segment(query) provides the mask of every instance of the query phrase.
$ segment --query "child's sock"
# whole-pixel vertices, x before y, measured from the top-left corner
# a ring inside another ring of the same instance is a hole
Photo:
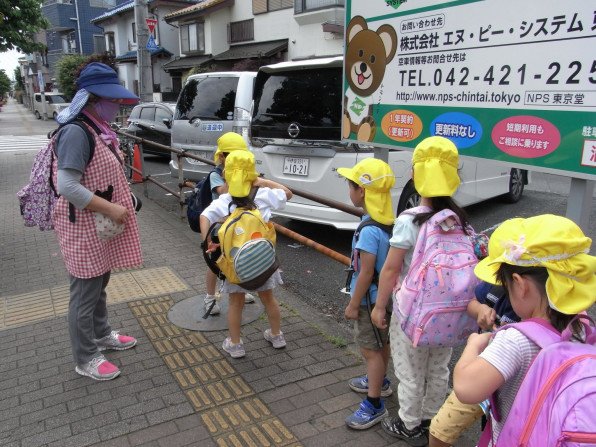
[[[375,409],[380,409],[381,407],[381,397],[373,398],[367,395],[367,400],[373,405]]]

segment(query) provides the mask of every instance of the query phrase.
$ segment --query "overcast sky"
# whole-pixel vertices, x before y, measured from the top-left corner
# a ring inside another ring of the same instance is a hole
[[[14,70],[16,66],[17,68],[18,62],[18,58],[25,55],[14,50],[11,51],[0,53],[0,69],[4,69],[7,75],[10,79],[14,80]]]

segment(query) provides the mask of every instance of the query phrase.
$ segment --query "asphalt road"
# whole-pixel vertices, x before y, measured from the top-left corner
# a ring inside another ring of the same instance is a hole
[[[299,296],[307,303],[328,317],[346,326],[352,325],[344,320],[344,311],[348,296],[341,292],[346,280],[345,265],[278,233],[278,242],[277,247],[283,273],[284,286]],[[527,187],[521,200],[514,204],[508,204],[496,198],[466,208],[475,231],[491,234],[495,226],[506,219],[516,217],[529,217],[535,215],[548,213],[562,215],[566,215],[570,179],[561,176],[533,173],[531,186]],[[342,231],[328,226],[309,223],[277,217],[274,221],[302,235],[346,256],[350,254],[352,231]],[[177,180],[169,175],[168,160],[146,155],[145,162],[147,171],[157,180],[166,183],[171,189],[177,189]],[[179,218],[180,210],[177,199],[154,185],[148,185],[147,189],[151,199],[156,201],[175,218]],[[592,198],[590,226],[583,231],[596,242],[596,198]]]

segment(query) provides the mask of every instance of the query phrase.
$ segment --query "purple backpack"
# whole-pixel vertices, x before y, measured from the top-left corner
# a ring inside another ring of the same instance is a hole
[[[54,206],[59,197],[53,184],[52,175],[52,169],[54,157],[54,142],[56,137],[54,135],[47,144],[36,155],[30,175],[29,183],[17,193],[21,214],[24,220],[24,225],[28,227],[38,226],[41,231],[53,230],[52,215]]]
[[[414,347],[451,347],[463,345],[470,334],[478,331],[477,321],[467,313],[467,305],[474,296],[476,286],[480,282],[473,272],[478,261],[471,236],[465,233],[458,216],[451,210],[446,209],[436,213],[421,226],[409,270],[395,297],[394,304],[394,314],[402,329],[412,342]],[[414,214],[433,211],[429,208],[423,206],[406,210],[402,214]]]
[[[585,343],[569,342],[571,335],[570,326],[560,334],[544,320],[532,319],[505,326],[501,330],[514,327],[535,343],[542,348],[530,366],[516,395],[514,402],[497,440],[494,445],[500,447],[518,446],[523,447],[564,446],[568,447],[596,445],[596,329],[587,322],[591,320],[586,314],[578,316],[584,327],[586,335]],[[488,445],[492,430],[489,424],[485,429],[479,447]],[[493,395],[491,399],[491,411],[497,422],[499,418],[492,409],[496,408]]]
[[[17,193],[21,213],[26,227],[38,226],[41,231],[53,230],[52,216],[54,205],[60,196],[57,192],[53,182],[53,163],[55,155],[54,148],[57,140],[58,132],[64,125],[48,134],[49,141],[36,155],[30,175],[29,183]],[[95,145],[94,136],[82,121],[88,122],[91,126],[96,128],[90,121],[81,118],[69,123],[76,125],[84,131],[88,139],[90,151],[88,164],[94,155]],[[100,133],[99,129],[95,129],[96,133]]]

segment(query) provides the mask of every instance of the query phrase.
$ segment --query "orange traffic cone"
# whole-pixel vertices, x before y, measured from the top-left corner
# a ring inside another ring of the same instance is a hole
[[[133,183],[137,183],[142,182],[142,175],[135,171],[136,170],[141,171],[142,171],[141,161],[140,156],[140,151],[137,144],[134,145],[133,162],[133,167],[134,169],[132,175],[132,181]]]

